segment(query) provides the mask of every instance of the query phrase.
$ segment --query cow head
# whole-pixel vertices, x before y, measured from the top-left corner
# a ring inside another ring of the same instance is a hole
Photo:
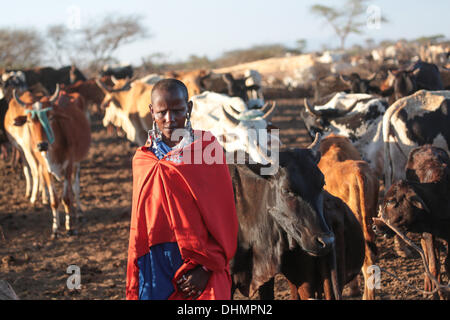
[[[253,161],[264,164],[273,163],[277,160],[273,158],[272,152],[269,153],[272,147],[277,148],[279,144],[279,139],[277,135],[268,130],[270,126],[270,118],[274,111],[276,106],[274,101],[270,107],[268,102],[261,110],[247,110],[239,112],[231,107],[229,113],[222,105],[222,117],[219,130],[223,133],[218,137],[222,145],[229,153],[238,150],[243,150],[248,153]],[[274,147],[272,144],[278,144]]]
[[[50,98],[44,97],[36,99],[36,97],[32,96],[33,101],[29,103],[22,101],[15,89],[13,91],[13,101],[21,107],[23,108],[23,114],[18,116],[14,120],[14,126],[21,126],[28,124],[31,134],[31,144],[34,149],[39,152],[44,153],[48,151],[49,147],[55,140],[54,134],[50,123],[53,105],[59,97],[60,93],[59,85],[57,85],[55,93]]]
[[[303,118],[305,126],[307,130],[311,137],[315,137],[316,133],[323,134],[329,130],[330,120],[344,116],[352,110],[353,108],[359,101],[357,101],[351,106],[345,110],[333,108],[317,110],[314,106],[310,105],[307,99],[305,97],[304,102],[305,109],[301,113],[301,117]]]
[[[20,71],[13,71],[9,72],[3,73],[1,78],[0,95],[0,99],[3,99],[5,97],[9,100],[11,96],[11,90],[15,88],[16,89],[22,91],[24,91],[28,89],[24,72]]]
[[[430,211],[424,201],[418,194],[413,187],[413,184],[403,180],[399,180],[390,187],[385,196],[380,210],[379,215],[390,224],[403,232],[415,232],[419,233],[431,231],[430,219],[431,215]],[[387,227],[379,223],[375,223],[375,227],[379,233],[382,233],[393,234],[387,231]]]
[[[315,256],[321,256],[327,254],[331,249],[334,244],[334,235],[326,223],[323,214],[323,196],[324,176],[318,168],[317,164],[320,160],[320,152],[318,151],[319,139],[316,139],[310,147],[306,149],[296,149],[283,152],[280,153],[280,168],[278,176],[273,180],[277,191],[275,194],[275,206],[269,211],[276,222],[287,232],[288,238],[293,240],[305,251],[309,254]]]
[[[379,93],[379,89],[375,86],[371,86],[370,83],[371,82],[376,79],[377,73],[372,74],[368,79],[362,79],[357,73],[353,73],[349,76],[343,75],[340,76],[341,81],[343,82],[350,87],[350,92],[353,93],[367,93],[365,94],[374,93]]]
[[[104,95],[103,101],[100,107],[101,110],[105,110],[108,104],[112,101],[120,108],[120,103],[118,103],[117,94],[121,92],[130,90],[131,84],[136,78],[128,79],[117,79],[111,76],[110,79],[114,84],[113,88],[105,84],[102,79],[96,79],[95,81],[98,87],[103,91]]]

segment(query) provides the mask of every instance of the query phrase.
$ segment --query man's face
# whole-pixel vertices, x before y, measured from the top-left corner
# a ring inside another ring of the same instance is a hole
[[[154,92],[152,98],[152,103],[150,106],[151,113],[156,124],[161,131],[164,139],[166,142],[171,141],[172,134],[175,130],[184,128],[187,114],[191,112],[192,106],[192,101],[187,102],[182,90],[159,90]]]

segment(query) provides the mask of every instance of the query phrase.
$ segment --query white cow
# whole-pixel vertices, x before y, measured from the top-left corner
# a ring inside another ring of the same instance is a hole
[[[252,160],[256,162],[265,164],[277,161],[271,153],[269,158],[268,151],[271,142],[279,144],[278,136],[267,134],[269,117],[273,112],[275,108],[275,104],[267,111],[268,103],[261,109],[257,109],[249,110],[242,99],[212,92],[205,92],[199,95],[191,97],[193,104],[191,120],[193,128],[210,131],[215,135],[227,152],[233,152],[238,150],[242,150],[247,152]]]

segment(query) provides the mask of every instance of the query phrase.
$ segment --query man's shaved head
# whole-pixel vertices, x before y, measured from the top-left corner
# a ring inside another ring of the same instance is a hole
[[[187,103],[188,99],[188,92],[187,88],[184,84],[184,83],[176,79],[170,78],[167,79],[164,79],[157,82],[152,89],[151,94],[152,101],[153,101],[154,93],[158,91],[159,92],[172,92],[176,90],[180,90],[183,94]]]

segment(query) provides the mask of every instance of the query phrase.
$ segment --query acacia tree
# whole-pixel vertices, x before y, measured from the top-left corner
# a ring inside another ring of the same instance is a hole
[[[93,20],[83,25],[83,27],[77,30],[71,30],[64,25],[56,25],[50,26],[47,30],[47,40],[49,51],[48,55],[52,57],[54,61],[61,65],[69,63],[80,66],[87,71],[96,72],[106,63],[117,62],[114,55],[119,48],[140,39],[149,37],[149,33],[142,23],[140,16],[131,15],[129,16],[107,16],[99,21]]]
[[[364,28],[366,25],[366,13],[368,2],[368,0],[346,0],[345,5],[333,7],[322,5],[315,5],[311,6],[310,10],[312,13],[325,19],[333,29],[335,33],[338,37],[340,42],[340,48],[344,50],[346,40],[350,34],[360,34],[364,33]],[[386,18],[380,16],[380,22],[387,22]]]
[[[36,31],[32,29],[0,29],[0,66],[3,68],[8,68],[12,69],[17,68],[23,68],[38,66],[42,60],[43,42],[41,35]]]

